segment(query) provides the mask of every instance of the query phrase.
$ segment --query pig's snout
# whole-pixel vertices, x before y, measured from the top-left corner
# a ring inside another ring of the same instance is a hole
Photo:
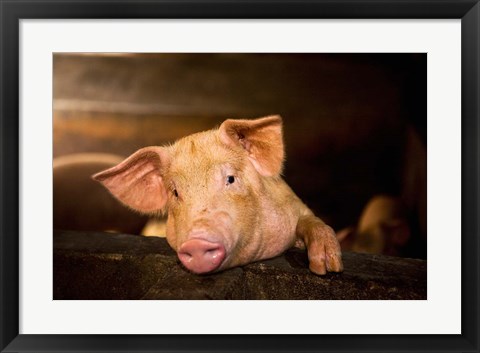
[[[178,256],[180,260],[187,269],[198,274],[210,272],[216,270],[222,263],[225,257],[225,248],[223,244],[202,239],[194,238],[183,243],[180,247],[178,252]]]

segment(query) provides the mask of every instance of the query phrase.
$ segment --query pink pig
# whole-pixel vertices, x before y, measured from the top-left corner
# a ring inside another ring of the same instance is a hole
[[[282,120],[280,116],[271,116],[254,120],[226,120],[216,129],[186,136],[170,146],[142,148],[116,166],[94,175],[94,179],[101,182],[113,195],[130,208],[146,214],[168,213],[166,233],[168,243],[177,253],[180,260],[187,269],[197,274],[214,272],[260,260],[274,257],[294,246],[302,248],[307,247],[310,270],[317,274],[324,274],[328,271],[339,272],[343,270],[340,247],[333,230],[314,214],[294,193],[281,177],[284,158],[284,150],[282,134]]]

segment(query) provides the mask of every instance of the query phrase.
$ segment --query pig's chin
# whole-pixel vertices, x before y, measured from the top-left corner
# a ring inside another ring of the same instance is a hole
[[[190,271],[197,274],[204,274],[219,271],[226,257],[226,249],[222,242],[214,242],[200,238],[191,238],[182,244],[178,250],[177,254],[184,267]]]

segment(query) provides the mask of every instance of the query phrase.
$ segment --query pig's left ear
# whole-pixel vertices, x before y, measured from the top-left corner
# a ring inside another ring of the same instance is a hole
[[[281,173],[283,165],[284,155],[284,148],[282,134],[282,118],[278,115],[251,120],[244,120],[230,119],[223,122],[219,129],[220,137],[223,142],[231,146],[241,146],[247,153],[250,160],[256,169],[261,175],[268,176],[275,176]]]

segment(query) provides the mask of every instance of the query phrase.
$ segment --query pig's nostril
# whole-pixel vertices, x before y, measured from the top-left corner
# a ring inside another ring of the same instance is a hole
[[[192,255],[188,253],[186,253],[182,255],[187,259],[192,259]]]
[[[184,263],[192,261],[193,258],[191,254],[185,252],[181,253],[179,251],[178,256],[182,263]]]
[[[221,256],[221,252],[217,249],[212,249],[214,250],[208,250],[206,254],[212,258],[212,259],[216,259],[217,257]]]

